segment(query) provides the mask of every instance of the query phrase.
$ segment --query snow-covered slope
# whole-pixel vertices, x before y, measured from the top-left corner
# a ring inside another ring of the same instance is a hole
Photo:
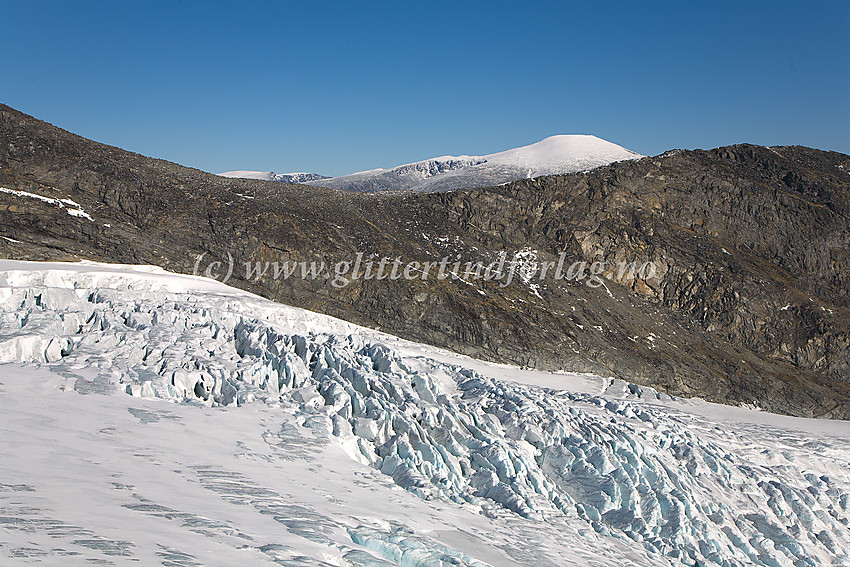
[[[329,179],[310,181],[309,184],[346,190],[361,191],[414,190],[419,191],[443,191],[464,188],[496,185],[524,178],[588,170],[617,161],[639,158],[643,156],[597,137],[588,135],[559,135],[550,137],[531,145],[483,156],[444,156],[387,169],[377,169]]]
[[[285,183],[303,183],[309,181],[314,181],[324,179],[328,177],[313,173],[296,172],[281,174],[276,174],[272,171],[265,172],[257,171],[240,170],[238,171],[231,171],[219,173],[219,176],[231,178],[238,178],[255,179],[271,181],[277,181]]]
[[[202,278],[172,275],[154,267],[0,262],[0,563],[86,563],[301,565],[847,565],[850,561],[850,424],[784,417],[693,400],[675,400],[646,388],[593,376],[546,373],[480,362],[299,309],[279,305]]]

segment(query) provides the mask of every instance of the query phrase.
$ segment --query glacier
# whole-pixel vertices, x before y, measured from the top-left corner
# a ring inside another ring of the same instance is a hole
[[[542,372],[475,360],[294,307],[281,305],[204,278],[171,274],[155,267],[0,260],[0,425],[3,458],[0,462],[0,556],[7,562],[154,562],[171,565],[229,564],[340,565],[748,565],[794,566],[850,565],[850,423],[802,419],[666,396],[649,388],[599,376]]]

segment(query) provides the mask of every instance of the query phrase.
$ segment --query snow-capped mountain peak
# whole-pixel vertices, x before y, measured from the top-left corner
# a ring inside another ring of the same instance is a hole
[[[643,157],[639,154],[592,135],[556,135],[544,139],[536,143],[484,156],[483,159],[492,164],[513,165],[539,171],[541,175],[561,173],[595,167],[612,162]]]
[[[218,174],[222,176],[282,181],[289,183],[300,183],[352,191],[374,192],[398,190],[435,192],[482,186],[498,185],[524,178],[584,171],[619,161],[642,158],[642,155],[592,135],[555,135],[532,144],[486,155],[446,155],[388,168],[377,168],[337,177],[327,178],[313,174],[289,174],[277,175],[272,172],[234,171]]]
[[[474,187],[498,185],[524,178],[584,171],[619,161],[644,157],[639,154],[592,135],[555,135],[533,144],[486,155],[443,156],[385,169],[376,169],[328,179],[311,181],[307,184],[346,190],[371,192],[397,190],[435,192]]]

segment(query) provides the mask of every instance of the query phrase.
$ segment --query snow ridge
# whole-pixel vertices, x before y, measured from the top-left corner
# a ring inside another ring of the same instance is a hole
[[[254,179],[270,181],[276,181],[284,183],[303,183],[309,181],[314,181],[328,178],[325,176],[313,173],[296,172],[280,174],[276,174],[272,171],[264,172],[260,171],[238,170],[219,173],[219,176],[230,178],[239,178]]]

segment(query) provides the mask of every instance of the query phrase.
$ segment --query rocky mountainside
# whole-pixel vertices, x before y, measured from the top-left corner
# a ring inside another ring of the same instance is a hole
[[[433,192],[497,185],[525,178],[582,171],[623,160],[637,159],[643,156],[612,143],[590,135],[557,135],[530,145],[482,156],[444,156],[398,166],[388,169],[376,169],[343,176],[318,180],[302,180],[307,184],[342,190],[372,192],[399,190]]]
[[[795,415],[850,418],[850,166],[847,155],[798,147],[731,146],[708,151],[672,151],[657,157],[619,162],[587,172],[520,180],[503,186],[438,193],[359,193],[268,181],[224,178],[90,141],[0,105],[0,188],[0,255],[14,259],[91,260],[153,264],[186,274],[215,260],[235,267],[229,283],[285,303],[307,308],[477,357],[549,369],[586,371],[648,385],[675,394],[750,405]],[[501,256],[536,261],[599,262],[603,285],[523,273],[507,285],[499,281],[446,279],[358,279],[338,288],[323,278],[257,276],[246,272],[244,262],[325,262],[329,267],[360,254],[372,260],[401,258],[405,263],[441,260],[490,263]],[[631,264],[655,269],[620,269]]]

